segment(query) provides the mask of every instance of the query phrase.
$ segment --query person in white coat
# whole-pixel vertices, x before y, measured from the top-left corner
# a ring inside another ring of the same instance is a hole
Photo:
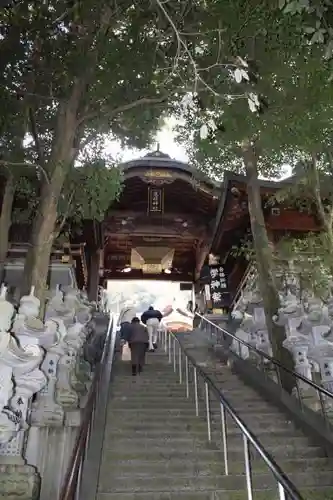
[[[141,315],[141,320],[147,327],[148,332],[149,336],[149,351],[152,352],[157,349],[157,343],[158,329],[163,316],[161,312],[152,306],[151,306]]]
[[[126,342],[128,340],[127,338],[130,332],[130,326],[134,317],[137,315],[136,310],[133,305],[134,304],[129,303],[128,302],[122,310],[121,311],[118,320],[118,326],[120,326],[120,338],[121,340]]]

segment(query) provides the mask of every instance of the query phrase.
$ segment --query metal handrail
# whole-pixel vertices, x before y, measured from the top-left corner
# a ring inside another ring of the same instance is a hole
[[[255,435],[248,427],[211,378],[201,368],[180,342],[178,338],[171,332],[166,329],[159,332],[160,337],[160,341],[168,355],[169,363],[173,363],[174,372],[177,373],[177,358],[178,362],[179,383],[182,384],[184,380],[183,359],[185,355],[185,371],[186,397],[190,398],[190,384],[189,367],[191,363],[193,369],[194,389],[194,393],[196,416],[199,416],[199,407],[198,374],[203,379],[205,387],[205,408],[207,427],[208,441],[212,441],[212,414],[210,402],[210,394],[213,393],[217,399],[220,406],[221,428],[223,445],[224,463],[224,472],[226,476],[229,474],[227,427],[226,412],[231,417],[241,431],[243,442],[247,496],[247,500],[253,500],[254,496],[253,489],[253,473],[251,465],[251,459],[250,444],[257,451],[270,470],[277,481],[278,489],[278,500],[304,500],[297,488],[290,480],[273,458],[265,449]],[[176,347],[178,344],[178,357]]]
[[[243,340],[237,337],[220,326],[215,324],[206,317],[196,313],[196,315],[223,334],[228,336],[238,343],[238,354],[232,350],[232,352],[240,357],[240,345],[243,345],[251,351],[256,353],[260,358],[268,361],[274,366],[279,384],[281,385],[280,375],[278,369],[283,370],[294,378],[296,382],[295,386],[300,403],[302,403],[302,398],[299,383],[301,381],[314,389],[318,395],[322,416],[328,424],[327,414],[325,409],[324,396],[331,399],[333,404],[333,393],[304,376],[286,367],[279,361],[257,348]]]
[[[89,393],[88,400],[83,412],[83,416],[82,420],[67,471],[60,493],[59,500],[75,500],[79,498],[80,487],[82,475],[82,471],[89,443],[96,408],[98,403],[100,384],[104,370],[110,356],[114,355],[115,335],[113,325],[113,316],[110,314],[107,331],[102,354],[100,361],[96,367],[95,374]]]

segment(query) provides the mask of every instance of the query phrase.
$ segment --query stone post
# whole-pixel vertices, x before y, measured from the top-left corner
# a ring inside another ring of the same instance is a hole
[[[82,361],[82,348],[89,330],[86,325],[91,319],[91,306],[87,304],[86,300],[81,298],[78,291],[71,288],[67,289],[65,295],[58,288],[48,304],[46,310],[46,320],[45,324],[49,332],[49,342],[44,343],[46,354],[42,368],[48,379],[47,389],[39,393],[32,407],[31,419],[32,427],[30,431],[27,449],[27,454],[36,466],[42,478],[42,484],[39,500],[47,500],[58,498],[81,421],[81,410],[85,402],[82,396],[86,394],[90,379],[90,365]],[[53,338],[50,334],[52,330]]]
[[[2,292],[0,307],[0,316],[2,324],[1,335],[7,342],[6,351],[2,353],[2,361],[7,367],[6,373],[8,378],[8,366],[12,371],[11,376],[14,382],[14,388],[5,411],[12,423],[12,431],[6,433],[9,439],[6,445],[3,440],[0,450],[0,490],[5,498],[33,500],[38,498],[40,483],[40,478],[35,467],[27,463],[24,457],[24,449],[26,433],[28,426],[27,420],[31,397],[45,385],[46,379],[39,367],[45,354],[38,346],[35,338],[19,338],[20,343],[17,342],[15,337],[9,334],[9,330],[14,307],[5,300],[5,293]],[[16,432],[12,432],[14,423],[16,427]]]

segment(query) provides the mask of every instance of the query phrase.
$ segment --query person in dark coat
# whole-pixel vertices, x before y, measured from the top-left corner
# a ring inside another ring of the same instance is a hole
[[[149,350],[152,352],[157,349],[157,343],[158,329],[161,321],[163,317],[162,313],[158,310],[154,309],[155,308],[151,306],[142,314],[141,319],[142,323],[146,324],[148,332],[149,338]]]
[[[149,338],[147,329],[144,325],[140,324],[140,318],[134,317],[128,330],[128,335],[127,339],[131,352],[132,375],[136,376],[137,374],[142,372],[145,361],[145,356],[147,349],[149,345]]]

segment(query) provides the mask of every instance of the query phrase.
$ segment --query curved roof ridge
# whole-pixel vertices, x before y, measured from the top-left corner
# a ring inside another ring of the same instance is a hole
[[[172,158],[168,155],[157,150],[156,152],[149,153],[142,157],[124,162],[119,165],[124,171],[134,168],[143,167],[152,168],[156,167],[159,168],[174,169],[179,170],[191,175],[196,179],[205,183],[215,188],[220,188],[221,183],[211,178],[199,170],[193,167],[189,164]]]

